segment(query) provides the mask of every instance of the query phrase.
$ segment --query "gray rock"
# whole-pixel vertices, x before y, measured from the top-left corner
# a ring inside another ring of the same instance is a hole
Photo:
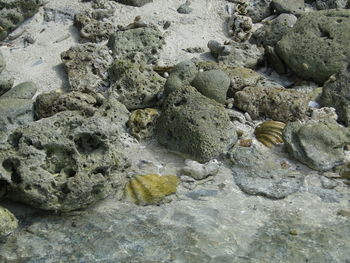
[[[218,174],[220,167],[220,163],[216,160],[215,159],[203,164],[202,164],[192,160],[186,160],[185,162],[185,166],[182,170],[182,173],[187,176],[189,176],[197,180],[201,180],[206,178],[210,176],[214,176]]]
[[[239,67],[254,68],[263,60],[264,56],[264,52],[263,48],[258,48],[257,45],[248,43],[249,42],[241,43],[234,42],[229,46],[230,52],[226,55],[222,54],[218,56],[219,63],[235,67]]]
[[[350,46],[348,45],[350,37],[350,10],[327,10],[323,11],[312,12],[301,16],[301,17],[294,26],[292,30],[287,33],[278,43],[276,47],[276,52],[291,69],[298,75],[303,78],[313,80],[318,83],[323,83],[333,74],[341,70],[348,62],[350,58]]]
[[[191,85],[204,95],[209,98],[213,99],[220,103],[225,103],[228,89],[230,85],[230,79],[228,75],[224,71],[218,70],[211,70],[207,71],[198,73],[194,80],[191,83]]]
[[[284,13],[299,14],[303,12],[305,7],[303,6],[305,5],[304,0],[272,0],[271,6],[278,12],[280,13]]]
[[[14,77],[6,70],[1,73],[0,74],[0,96],[11,89],[14,83]]]
[[[253,22],[255,23],[259,22],[265,18],[271,15],[272,15],[272,9],[270,5],[271,5],[272,0],[250,0],[249,2],[248,0],[248,5],[246,9],[247,11],[247,15],[251,17]]]
[[[130,59],[134,57],[137,52],[143,53],[146,64],[152,62],[158,58],[158,54],[165,42],[163,38],[162,33],[157,29],[149,27],[144,27],[140,28],[131,29],[123,31],[118,31],[111,36],[108,43],[109,48],[113,51],[113,55],[118,59]]]
[[[303,185],[303,175],[296,171],[285,169],[283,169],[279,163],[269,154],[261,152],[254,147],[241,147],[236,147],[228,153],[228,158],[232,165],[231,167],[235,182],[240,188],[244,192],[250,195],[259,195],[274,199],[280,199],[285,197],[300,190]]]
[[[194,10],[190,7],[191,1],[187,0],[184,4],[180,5],[180,6],[177,10],[178,13],[185,14],[189,14]]]
[[[37,87],[35,83],[30,81],[26,82],[24,82],[17,85],[1,96],[0,99],[32,99],[36,93],[37,89]]]
[[[344,146],[350,142],[350,134],[348,129],[339,125],[334,121],[330,120],[318,121],[320,122],[309,121],[304,124],[297,122],[291,122],[286,125],[283,134],[283,139],[289,154],[301,162],[309,166],[310,168],[321,171],[325,171],[331,169],[335,166],[344,162],[345,155],[344,150]]]
[[[232,131],[232,127],[229,118],[222,105],[204,96],[191,86],[185,86],[170,93],[164,102],[161,115],[158,120],[156,128],[157,137],[159,142],[171,150],[182,152],[188,154],[193,158],[201,162],[205,162],[217,156],[224,151],[237,140],[236,134]]]
[[[328,9],[345,8],[349,7],[350,4],[348,0],[316,0],[315,3],[317,9],[321,10]]]
[[[112,63],[113,59],[107,46],[90,43],[86,43],[75,46],[66,51],[61,54],[61,58],[68,74],[68,78],[71,90],[76,91],[83,91],[87,89],[96,91],[105,90],[108,85],[107,78],[108,80],[108,69]]]
[[[186,60],[179,63],[174,66],[170,73],[169,77],[168,77],[164,86],[164,96],[166,96],[172,92],[172,91],[177,90],[177,89],[190,84],[196,76],[198,72],[197,68],[195,64],[195,63],[190,60]]]
[[[322,92],[321,99],[321,104],[324,106],[331,107],[335,108],[338,115],[339,121],[343,122],[346,126],[350,126],[350,67],[349,69],[345,69],[335,75],[334,78],[330,78],[324,85]]]
[[[220,56],[225,56],[229,55],[230,51],[229,47],[223,45],[217,41],[215,40],[210,40],[207,45],[210,51],[213,56],[213,57],[218,58]]]
[[[240,91],[235,93],[235,98],[234,105],[241,110],[249,113],[252,119],[264,118],[265,117],[284,122],[290,120],[304,119],[308,109],[309,97],[306,95],[293,90],[290,90],[282,88],[254,87],[247,87]]]
[[[108,101],[91,117],[82,116],[77,112],[68,111],[59,113],[49,118],[45,118],[21,127],[9,133],[7,143],[1,145],[0,154],[0,180],[9,183],[9,190],[6,197],[44,210],[67,211],[83,208],[109,195],[112,191],[119,190],[123,187],[127,179],[123,173],[129,164],[123,154],[123,146],[119,137],[125,128],[125,124],[128,119],[128,113],[124,106],[116,101]]]
[[[112,96],[116,98],[128,108],[126,109],[132,110],[140,108],[153,107],[157,103],[158,97],[157,95],[162,92],[165,81],[165,79],[160,77],[150,66],[142,65],[125,60],[116,60],[112,65],[110,69],[110,77],[112,85],[109,91],[109,96]]]
[[[7,209],[1,206],[0,207],[0,241],[7,236],[12,232],[18,227],[18,221],[14,215]]]
[[[148,3],[152,3],[154,1],[152,0],[115,0],[115,1],[123,4],[128,5],[139,7],[140,7]]]
[[[3,73],[1,72],[5,69],[6,65],[6,62],[4,57],[1,51],[0,52],[0,73]]]
[[[283,35],[287,33],[293,26],[296,22],[297,21],[297,17],[291,14],[281,14],[276,18],[271,21],[271,23],[265,25],[254,32],[253,37],[256,41],[257,43],[270,46],[275,46],[278,41],[282,39]]]

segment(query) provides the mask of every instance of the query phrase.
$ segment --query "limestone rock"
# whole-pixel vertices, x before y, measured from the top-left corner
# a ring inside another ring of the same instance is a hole
[[[272,6],[277,12],[282,13],[300,14],[301,13],[304,11],[304,4],[305,6],[304,0],[272,0],[271,6],[272,4]]]
[[[345,69],[335,75],[334,74],[334,78],[330,78],[324,85],[322,92],[321,99],[321,105],[335,108],[339,118],[339,121],[343,122],[346,126],[350,126],[350,67],[349,69]]]
[[[118,31],[112,35],[109,39],[108,44],[109,48],[113,51],[113,55],[118,59],[130,59],[134,57],[136,52],[142,53],[144,57],[145,62],[149,63],[158,58],[158,54],[165,42],[163,38],[162,33],[157,29],[149,27],[144,27],[142,28],[138,28],[122,31]]]
[[[318,83],[322,84],[333,74],[341,70],[348,62],[350,58],[350,46],[348,45],[350,38],[350,10],[327,10],[323,11],[312,12],[301,16],[291,31],[284,35],[282,39],[277,43],[276,52],[289,67],[298,75],[303,78],[313,80]]]
[[[0,240],[8,235],[18,227],[18,221],[14,215],[7,209],[1,206],[0,207]]]
[[[188,154],[193,158],[201,162],[205,162],[217,156],[224,151],[237,140],[236,134],[233,130],[229,118],[222,105],[204,96],[191,86],[185,86],[170,93],[164,102],[161,115],[158,120],[156,130],[158,141],[170,149]]]
[[[326,171],[343,162],[345,157],[344,146],[350,142],[350,134],[348,129],[339,125],[334,121],[328,120],[318,122],[312,121],[302,124],[298,122],[291,122],[286,125],[283,134],[283,138],[289,154],[301,162],[309,166],[310,168],[321,171]]]
[[[154,133],[155,125],[160,114],[160,112],[156,109],[151,108],[148,108],[144,109],[139,109],[132,112],[131,111],[130,117],[128,122],[128,126],[130,130],[130,132],[136,139],[141,140],[151,137]]]
[[[142,65],[125,60],[115,60],[110,69],[110,78],[112,83],[113,83],[109,91],[109,96],[112,96],[116,98],[130,110],[141,108],[152,107],[157,103],[158,95],[162,92],[165,81],[165,79],[160,77],[150,66]]]
[[[11,89],[14,83],[14,77],[6,70],[5,70],[1,73],[0,74],[0,96],[2,95]]]
[[[194,80],[191,83],[191,85],[204,95],[209,98],[213,99],[220,103],[225,103],[228,89],[230,85],[230,79],[227,74],[223,71],[219,70],[211,70],[207,71],[198,73]]]
[[[81,91],[88,89],[96,91],[105,90],[108,83],[106,83],[108,76],[107,71],[113,61],[113,59],[110,53],[108,48],[102,45],[95,44],[91,43],[86,43],[75,46],[66,51],[61,54],[61,58],[65,66],[66,70],[68,74],[68,78],[71,90],[76,91]]]
[[[109,195],[112,191],[121,190],[126,182],[124,171],[128,166],[128,162],[123,153],[123,146],[119,136],[124,132],[126,122],[128,118],[128,114],[124,106],[116,101],[108,101],[91,117],[82,116],[77,112],[70,111],[60,112],[53,116],[20,127],[8,133],[7,141],[0,146],[0,180],[9,184],[9,189],[6,197],[44,210],[67,211],[83,208]]]
[[[235,98],[234,105],[241,110],[249,113],[249,115],[254,119],[267,117],[277,121],[282,121],[302,119],[306,116],[306,112],[308,109],[309,97],[306,95],[293,90],[291,90],[280,88],[247,87],[236,93]]]

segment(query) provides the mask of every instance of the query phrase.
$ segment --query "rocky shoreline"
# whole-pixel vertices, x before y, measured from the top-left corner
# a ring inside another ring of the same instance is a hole
[[[350,84],[350,2],[327,0],[200,0],[186,1],[136,0],[48,1],[0,0],[0,126],[0,262],[259,262],[350,262],[350,169],[349,90]]]

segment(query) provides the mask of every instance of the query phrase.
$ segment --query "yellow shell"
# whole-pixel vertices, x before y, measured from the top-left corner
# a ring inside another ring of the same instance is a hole
[[[283,143],[282,134],[285,124],[281,122],[275,121],[266,121],[261,124],[256,128],[254,133],[257,139],[258,140],[266,146],[270,148],[275,145]]]
[[[176,192],[176,189],[180,181],[178,177],[174,175],[166,175],[162,176],[157,174],[147,174],[145,175],[139,175],[131,179],[126,186],[124,190],[124,196],[128,199],[139,205],[146,205],[157,204],[161,203],[162,199],[166,196]]]

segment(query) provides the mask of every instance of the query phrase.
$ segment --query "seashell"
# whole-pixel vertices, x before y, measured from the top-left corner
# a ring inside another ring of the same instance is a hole
[[[163,175],[163,176],[156,174],[148,174],[144,175],[139,175],[131,179],[127,184],[124,190],[124,197],[138,205],[147,205],[158,204],[162,202],[164,197],[171,194],[175,193],[178,185],[180,181],[178,177],[174,175]]]
[[[283,122],[275,121],[266,121],[261,124],[255,129],[254,133],[257,139],[267,147],[271,148],[272,146],[283,143],[282,134],[285,125]]]

